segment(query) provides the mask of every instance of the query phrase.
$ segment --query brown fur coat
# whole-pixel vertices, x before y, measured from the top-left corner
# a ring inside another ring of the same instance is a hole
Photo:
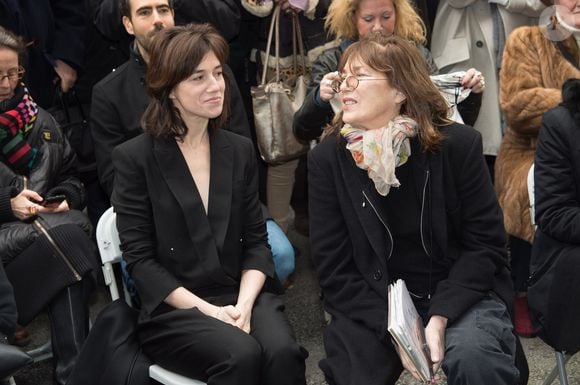
[[[508,126],[500,147],[495,166],[495,186],[499,201],[504,213],[504,223],[508,234],[532,242],[534,232],[530,218],[527,188],[527,173],[534,160],[535,149],[542,116],[548,110],[558,105],[561,101],[561,88],[566,79],[580,77],[580,71],[572,64],[566,60],[555,44],[544,35],[541,29],[546,27],[533,26],[519,28],[513,31],[506,43],[500,75],[500,105]],[[580,56],[578,46],[573,36],[562,42],[578,63]]]

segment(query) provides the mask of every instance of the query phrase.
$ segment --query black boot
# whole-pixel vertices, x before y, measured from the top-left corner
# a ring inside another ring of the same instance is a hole
[[[56,384],[63,385],[65,384],[76,362],[79,353],[88,334],[89,324],[89,313],[87,300],[91,285],[89,278],[65,288],[61,291],[50,304],[48,308],[48,314],[51,322],[52,344],[54,368],[54,379]]]

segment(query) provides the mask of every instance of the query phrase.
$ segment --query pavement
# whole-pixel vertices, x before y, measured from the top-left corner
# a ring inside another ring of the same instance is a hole
[[[325,325],[324,316],[319,297],[319,291],[315,273],[310,258],[308,238],[301,235],[291,229],[289,235],[291,242],[300,249],[300,254],[297,259],[294,284],[286,292],[287,313],[290,321],[294,328],[297,339],[310,352],[306,364],[307,385],[327,385],[323,375],[318,367],[318,361],[324,357],[322,334]],[[521,340],[530,366],[530,385],[541,385],[544,379],[555,365],[554,351],[538,338],[526,338]],[[52,385],[52,359],[45,359],[22,370],[15,377],[16,385]],[[49,335],[48,317],[42,313],[27,327],[32,336],[32,341],[26,348],[27,350],[39,346],[48,341]],[[570,359],[567,366],[569,384],[580,384],[580,359],[578,354]],[[91,306],[92,319],[109,300],[108,291],[103,287],[98,290]],[[404,372],[396,385],[410,385],[420,383]],[[444,375],[438,384],[445,385]],[[557,378],[552,384],[560,384]]]

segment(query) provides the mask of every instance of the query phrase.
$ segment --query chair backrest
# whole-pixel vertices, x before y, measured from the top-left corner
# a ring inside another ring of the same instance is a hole
[[[122,260],[122,253],[120,247],[120,241],[116,225],[116,215],[112,206],[101,215],[97,225],[96,234],[96,238],[100,256],[105,283],[109,288],[111,294],[112,300],[118,299],[120,296],[113,269],[111,264],[118,263]]]
[[[536,226],[535,219],[535,207],[534,184],[534,165],[533,162],[528,172],[527,178],[527,182],[528,196],[530,205],[529,208],[530,212],[531,222],[534,227]]]

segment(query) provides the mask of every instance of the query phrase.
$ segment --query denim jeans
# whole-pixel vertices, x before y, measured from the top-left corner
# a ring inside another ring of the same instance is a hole
[[[518,384],[519,378],[519,372],[515,365],[516,342],[511,320],[506,305],[493,294],[490,294],[476,304],[461,317],[447,328],[445,337],[446,341],[446,347],[445,356],[442,367],[448,378],[448,385],[457,385],[462,384],[477,385],[502,384],[507,385]]]
[[[266,222],[268,241],[272,251],[276,274],[281,282],[288,277],[295,269],[295,253],[292,245],[285,234],[273,219],[267,219]]]

